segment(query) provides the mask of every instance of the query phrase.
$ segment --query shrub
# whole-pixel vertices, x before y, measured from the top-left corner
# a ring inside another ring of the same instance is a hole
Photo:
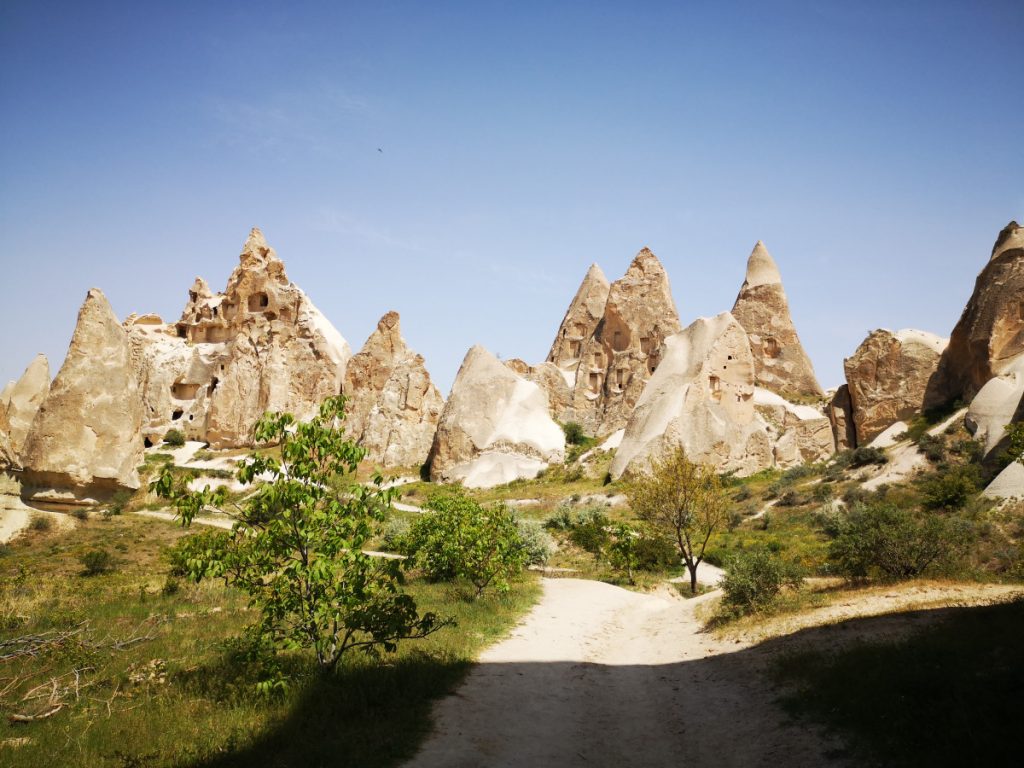
[[[46,515],[33,514],[30,519],[29,526],[30,530],[39,531],[47,531],[52,529],[53,523],[50,517]]]
[[[776,506],[783,507],[790,507],[797,506],[805,502],[802,496],[796,491],[791,489],[784,492],[779,498]]]
[[[105,517],[109,517],[122,514],[126,508],[132,497],[132,492],[124,489],[115,492],[103,513]]]
[[[608,545],[610,537],[607,529],[610,523],[609,518],[602,512],[594,507],[580,512],[569,533],[570,540],[577,546],[596,555],[600,555]]]
[[[834,489],[830,483],[823,481],[813,487],[812,494],[814,501],[821,502],[828,502],[832,500],[834,496]]]
[[[545,528],[551,530],[566,531],[571,530],[577,520],[577,516],[571,508],[565,505],[558,507],[553,515],[543,524]]]
[[[934,436],[926,432],[918,439],[917,444],[920,451],[927,459],[933,463],[938,463],[944,460],[946,455],[946,446],[945,439],[940,436]]]
[[[588,439],[582,426],[573,420],[562,425],[565,436],[566,442],[572,445],[583,445]]]
[[[963,523],[937,515],[917,515],[906,509],[890,504],[876,504],[852,509],[844,520],[840,521],[838,534],[829,547],[829,560],[838,574],[850,580],[863,579],[876,573],[891,578],[908,578],[920,575],[932,565],[951,560],[970,543],[971,533]]]
[[[114,559],[110,552],[102,548],[94,548],[81,555],[79,559],[83,566],[83,575],[90,576],[99,575],[114,570],[115,566]]]
[[[516,522],[518,534],[526,555],[526,565],[539,565],[547,562],[555,550],[555,541],[539,521],[519,518]]]
[[[724,593],[723,603],[735,613],[741,615],[765,609],[770,606],[784,586],[798,586],[802,579],[802,574],[798,566],[784,561],[767,550],[760,548],[740,553],[731,559],[721,584]]]
[[[873,464],[878,465],[882,465],[888,462],[888,458],[883,449],[865,446],[855,449],[850,455],[849,466],[853,468],[861,467]]]
[[[641,528],[639,538],[636,543],[637,569],[647,571],[662,571],[680,565],[680,557],[676,546],[671,539],[655,531]]]
[[[951,511],[962,509],[966,504],[972,495],[978,491],[978,472],[976,466],[969,465],[956,467],[927,478],[922,482],[922,491],[926,508],[934,510],[943,509]]]
[[[391,517],[384,524],[381,531],[382,547],[385,551],[401,553],[405,553],[407,542],[406,542],[411,526],[409,520],[404,517]]]
[[[163,444],[173,447],[182,447],[185,443],[185,436],[180,430],[171,428],[173,429],[168,430],[164,437]]]

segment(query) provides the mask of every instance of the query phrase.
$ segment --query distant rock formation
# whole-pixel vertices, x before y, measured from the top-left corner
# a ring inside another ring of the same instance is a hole
[[[753,355],[757,385],[791,399],[795,396],[821,397],[824,393],[816,378],[811,362],[802,346],[793,323],[778,267],[762,241],[758,241],[748,259],[746,275],[731,313],[748,334]]]
[[[592,266],[568,310],[554,342],[548,360],[559,368],[572,390],[571,408],[565,413],[566,419],[580,422],[590,434],[603,435],[624,427],[646,384],[662,358],[664,339],[681,329],[667,274],[655,255],[646,247],[636,255],[623,277],[609,285],[597,266]],[[598,315],[598,308],[607,289],[607,297]]]
[[[143,407],[127,336],[102,292],[92,288],[82,306],[66,358],[48,394],[33,420],[23,451],[23,494],[32,498],[71,503],[88,503],[108,495],[119,488],[139,488],[137,469],[143,457],[140,433]]]
[[[853,354],[844,363],[857,445],[865,445],[895,422],[908,420],[923,409],[927,389],[937,369],[941,355],[948,344],[948,340],[923,331],[908,329],[893,332],[883,328],[870,333]]]
[[[171,427],[179,429],[190,438],[205,441],[218,448],[252,445],[252,426],[267,411],[288,411],[300,419],[310,418],[324,399],[339,393],[351,351],[346,341],[299,288],[288,280],[284,265],[256,227],[252,229],[224,293],[213,294],[205,281],[197,277],[180,320],[168,326],[155,316],[130,317],[126,322],[146,406],[144,433],[148,442],[157,444]]]
[[[516,358],[504,361],[505,365],[522,377],[539,385],[548,395],[550,412],[556,420],[565,423],[573,420],[575,415],[572,405],[571,375],[551,362],[546,362],[531,366],[520,359]]]
[[[837,451],[852,449],[857,447],[856,433],[853,419],[849,388],[846,383],[836,389],[826,406],[826,412],[832,427],[834,443]]]
[[[48,361],[45,355],[38,354],[16,382],[10,382],[0,394],[0,433],[6,437],[6,450],[0,452],[0,463],[12,466],[20,466],[19,454],[22,450],[32,423],[35,416],[50,390],[50,378]],[[10,454],[6,461],[1,454],[6,452]]]
[[[754,396],[755,408],[765,427],[772,450],[772,466],[781,469],[786,469],[803,464],[828,460],[835,452],[833,430],[828,416],[817,407],[793,403],[772,391],[757,387]]]
[[[430,379],[422,356],[411,351],[402,337],[398,312],[391,311],[384,315],[360,352],[348,361],[343,389],[346,398],[346,426],[349,433],[367,452],[368,458],[386,467],[417,467],[427,460],[444,402],[443,398]]]
[[[625,428],[625,433],[609,469],[614,478],[644,470],[652,459],[659,459],[681,444],[691,460],[714,465],[720,472],[731,471],[748,474],[772,465],[772,450],[765,426],[755,410],[755,366],[747,334],[733,316],[726,312],[712,318],[700,318],[680,333],[667,338],[664,343],[664,354]]]
[[[430,472],[432,480],[448,482],[459,481],[468,487],[490,487],[521,478],[531,478],[550,464],[564,461],[564,431],[551,419],[547,395],[541,387],[517,374],[481,346],[474,346],[468,352],[457,375],[439,422],[430,455]]]

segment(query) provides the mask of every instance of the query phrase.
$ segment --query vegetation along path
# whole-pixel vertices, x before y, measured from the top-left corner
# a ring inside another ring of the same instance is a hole
[[[774,765],[811,766],[836,763],[837,745],[814,730],[789,720],[776,703],[776,694],[761,673],[769,661],[797,641],[754,645],[765,638],[764,632],[716,634],[704,630],[697,613],[718,591],[687,601],[666,585],[654,594],[640,594],[603,583],[576,579],[544,579],[542,600],[509,638],[487,650],[461,688],[435,705],[435,729],[409,767],[420,768],[447,766],[679,766],[681,759],[697,765],[740,766]],[[862,591],[836,604],[801,615],[801,620],[769,621],[765,628],[780,634],[849,618],[954,603],[962,604],[1005,598],[1010,589],[1000,585],[941,585]],[[826,634],[844,635],[841,627],[830,627]]]

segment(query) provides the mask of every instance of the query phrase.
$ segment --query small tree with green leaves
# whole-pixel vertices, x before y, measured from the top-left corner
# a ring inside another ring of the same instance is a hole
[[[635,583],[634,573],[639,564],[639,549],[641,533],[627,523],[618,523],[612,527],[612,535],[608,550],[609,560],[613,568],[621,571],[625,571],[630,584]]]
[[[703,560],[708,543],[715,533],[725,527],[728,521],[728,501],[719,476],[712,467],[695,463],[688,459],[682,447],[678,447],[664,459],[652,461],[650,473],[639,477],[627,485],[626,492],[634,512],[640,518],[672,538],[690,574],[691,592],[697,592],[697,568]]]
[[[419,616],[414,599],[400,590],[401,561],[368,556],[362,549],[386,517],[392,496],[377,475],[369,487],[343,480],[354,472],[365,452],[343,435],[344,397],[326,399],[313,419],[301,424],[289,413],[269,414],[257,423],[254,434],[257,443],[279,443],[281,459],[253,453],[241,463],[237,478],[246,485],[261,477],[270,478],[231,512],[225,509],[225,489],[190,492],[183,477],[176,478],[167,467],[151,486],[161,497],[171,499],[185,526],[210,506],[236,517],[232,532],[198,537],[179,555],[189,576],[196,580],[216,576],[247,593],[260,618],[254,629],[257,637],[277,649],[312,648],[321,671],[332,671],[347,651],[355,648],[374,656],[395,650],[398,640],[424,637],[446,624],[431,613]]]

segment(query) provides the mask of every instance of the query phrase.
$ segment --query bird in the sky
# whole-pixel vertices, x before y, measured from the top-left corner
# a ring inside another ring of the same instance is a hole
[[[381,153],[383,152],[382,148],[378,147],[377,150],[380,154]]]

